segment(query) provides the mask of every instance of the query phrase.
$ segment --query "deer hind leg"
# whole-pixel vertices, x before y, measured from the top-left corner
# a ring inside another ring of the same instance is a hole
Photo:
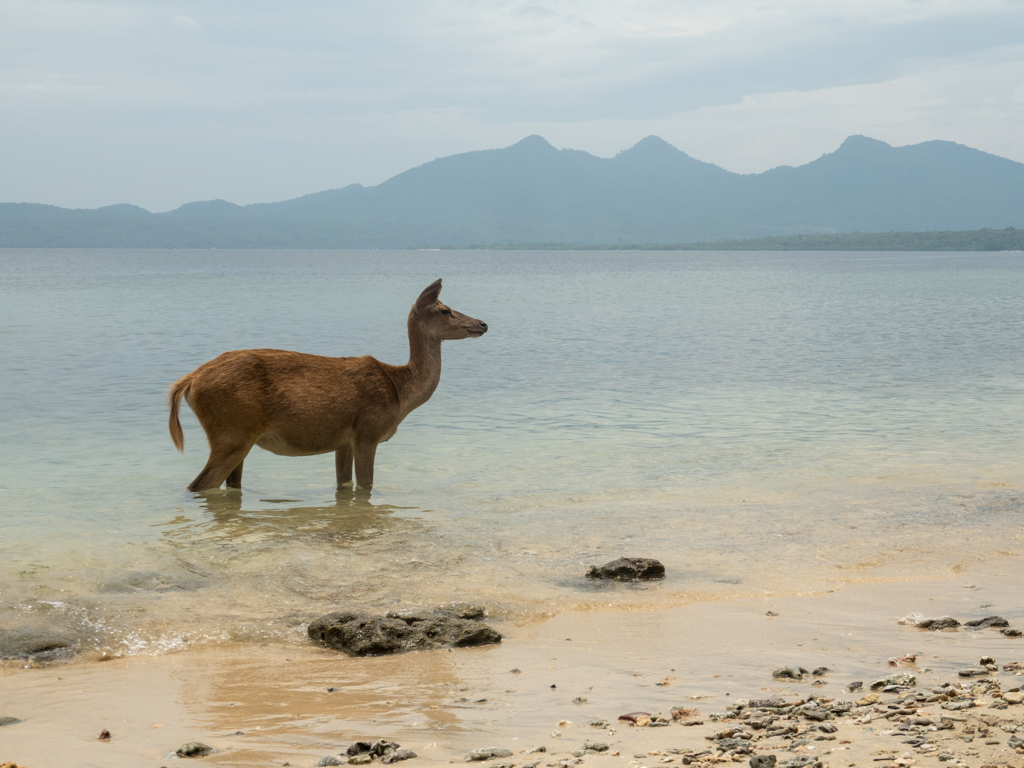
[[[337,483],[339,489],[343,486],[352,482],[353,472],[353,450],[351,445],[347,445],[335,451],[335,456]]]
[[[228,479],[230,487],[240,487],[243,461],[255,443],[250,442],[241,444],[219,445],[212,445],[209,459],[203,470],[187,488],[191,491],[202,491],[220,487]],[[230,479],[237,479],[238,485],[230,485]]]
[[[233,488],[241,489],[241,485],[244,461],[243,459],[230,473],[226,481],[226,487]]]
[[[375,455],[377,448],[377,442],[363,442],[355,444],[355,457],[354,462],[355,466],[356,484],[359,490],[370,491],[373,483],[373,479]]]

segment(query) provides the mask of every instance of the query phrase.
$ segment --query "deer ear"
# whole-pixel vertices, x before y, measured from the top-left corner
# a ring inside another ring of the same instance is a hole
[[[437,300],[442,286],[442,280],[438,279],[424,290],[417,299],[416,304],[417,309],[421,309],[426,307]]]

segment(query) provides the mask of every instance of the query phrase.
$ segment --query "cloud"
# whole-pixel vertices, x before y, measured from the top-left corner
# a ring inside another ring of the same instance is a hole
[[[803,162],[835,148],[847,134],[863,133],[898,144],[944,137],[1024,161],[1021,118],[1024,5],[1014,0],[742,0],[649,0],[417,0],[276,3],[269,0],[224,0],[214,3],[114,0],[8,0],[0,5],[0,135],[12,158],[0,179],[0,200],[32,200],[87,206],[126,201],[162,210],[193,199],[221,197],[238,202],[272,200],[354,182],[370,184],[439,155],[508,144],[536,132],[557,144],[608,156],[654,132],[693,155],[741,172]]]

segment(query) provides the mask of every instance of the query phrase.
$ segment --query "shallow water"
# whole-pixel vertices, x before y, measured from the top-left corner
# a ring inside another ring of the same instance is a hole
[[[344,604],[373,608],[464,600],[486,603],[497,617],[529,618],[571,607],[671,605],[740,595],[821,590],[844,580],[926,576],[1023,546],[1020,486],[1024,479],[1024,258],[1018,254],[0,250],[0,627],[53,626],[95,648],[127,655],[231,641],[299,642],[304,621]],[[372,354],[392,364],[406,361],[405,315],[421,288],[444,276],[443,301],[491,326],[482,339],[446,343],[441,387],[379,451],[372,498],[335,493],[333,457],[284,458],[255,449],[246,462],[244,491],[195,495],[184,490],[206,460],[205,439],[187,408],[185,455],[175,453],[166,430],[166,389],[179,376],[229,348],[276,347],[326,355]],[[643,587],[597,586],[581,578],[586,566],[624,554],[658,557],[670,570],[664,583]]]

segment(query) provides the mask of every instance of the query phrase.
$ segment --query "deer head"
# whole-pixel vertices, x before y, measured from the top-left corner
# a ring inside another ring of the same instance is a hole
[[[438,298],[442,285],[442,280],[438,279],[424,290],[415,302],[411,312],[410,320],[414,319],[427,335],[438,340],[453,340],[481,336],[489,329],[486,323],[458,312],[440,302]]]

